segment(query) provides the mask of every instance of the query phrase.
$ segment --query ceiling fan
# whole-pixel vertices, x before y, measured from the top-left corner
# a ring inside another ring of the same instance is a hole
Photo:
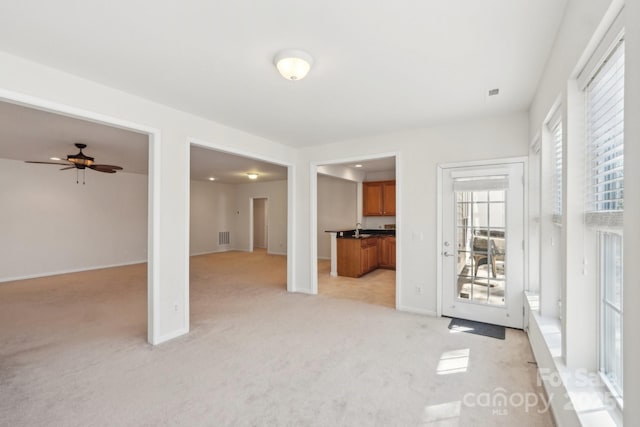
[[[60,165],[65,167],[61,168],[60,170],[76,169],[77,173],[79,169],[83,171],[83,185],[84,183],[84,173],[87,168],[100,172],[107,173],[113,173],[124,168],[115,165],[95,164],[94,158],[84,154],[82,150],[88,146],[82,143],[75,143],[74,145],[80,150],[79,153],[67,155],[66,160],[62,159],[52,158],[52,160],[59,160],[59,162],[33,161],[24,161],[27,163]],[[59,163],[65,161],[68,163]],[[77,183],[79,182],[77,177]]]

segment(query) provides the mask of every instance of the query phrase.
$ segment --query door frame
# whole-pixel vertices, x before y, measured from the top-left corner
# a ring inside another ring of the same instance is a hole
[[[318,190],[317,186],[318,180],[318,166],[331,165],[350,163],[355,163],[361,161],[391,157],[395,157],[396,173],[396,230],[402,230],[402,204],[403,198],[402,187],[403,167],[401,159],[402,157],[401,151],[372,154],[366,154],[335,159],[327,160],[319,160],[310,162],[309,173],[310,193],[309,208],[310,206],[309,219],[310,256],[311,266],[310,271],[311,295],[318,295],[318,274],[317,241],[317,204]],[[401,233],[396,233],[396,263],[395,310],[403,310],[402,297],[402,238]],[[362,206],[358,207],[361,213]]]
[[[190,218],[190,171],[191,165],[190,154],[191,146],[194,146],[211,150],[271,163],[287,168],[287,249],[286,253],[287,261],[287,292],[303,292],[295,281],[296,273],[296,263],[297,235],[295,227],[296,223],[296,185],[295,181],[296,171],[296,164],[292,161],[285,161],[271,157],[262,153],[258,153],[244,149],[214,141],[189,137],[184,147],[187,161],[185,165],[184,186],[187,196],[185,218],[186,238],[185,263],[186,267],[185,282],[190,284],[190,263],[189,242]],[[187,285],[186,290],[186,297],[188,302],[190,285]]]
[[[513,157],[476,161],[445,163],[437,165],[437,192],[436,215],[437,219],[436,246],[436,254],[437,258],[436,269],[437,290],[436,299],[436,311],[437,317],[442,317],[442,299],[444,290],[443,275],[443,254],[442,249],[443,245],[442,226],[443,221],[442,214],[443,192],[444,170],[452,168],[494,166],[499,167],[507,164],[522,163],[523,167],[523,232],[524,244],[523,277],[524,290],[526,293],[529,289],[529,208],[528,170],[528,158],[524,156],[520,157]]]
[[[160,190],[162,181],[161,170],[161,161],[162,133],[160,129],[149,126],[136,122],[118,118],[82,107],[78,107],[42,98],[0,88],[0,102],[5,102],[86,121],[144,134],[148,136],[147,211],[147,307],[147,342],[155,346],[174,337],[159,336],[160,322],[160,242],[161,238],[160,221]],[[184,333],[180,331],[176,336]]]
[[[265,199],[265,225],[267,232],[265,238],[265,246],[268,254],[269,252],[268,229],[268,204],[269,198],[266,196],[250,196],[249,217],[249,252],[254,252],[254,203],[256,199]]]

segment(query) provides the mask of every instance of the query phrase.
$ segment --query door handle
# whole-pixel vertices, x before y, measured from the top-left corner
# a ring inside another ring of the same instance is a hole
[[[446,257],[452,257],[455,255],[447,251],[443,252],[442,255],[444,255]]]

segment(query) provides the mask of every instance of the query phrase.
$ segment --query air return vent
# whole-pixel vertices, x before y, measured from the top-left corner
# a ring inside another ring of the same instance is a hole
[[[224,232],[219,232],[219,245],[229,245],[230,243],[230,232],[228,231],[222,231]]]

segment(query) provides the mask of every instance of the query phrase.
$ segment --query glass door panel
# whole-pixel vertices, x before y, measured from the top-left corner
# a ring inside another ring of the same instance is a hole
[[[456,210],[457,214],[456,227],[456,246],[458,254],[457,299],[476,303],[500,306],[505,306],[505,289],[506,285],[505,266],[506,257],[505,244],[505,234],[506,224],[505,211],[506,195],[504,190],[498,191],[456,191]]]

